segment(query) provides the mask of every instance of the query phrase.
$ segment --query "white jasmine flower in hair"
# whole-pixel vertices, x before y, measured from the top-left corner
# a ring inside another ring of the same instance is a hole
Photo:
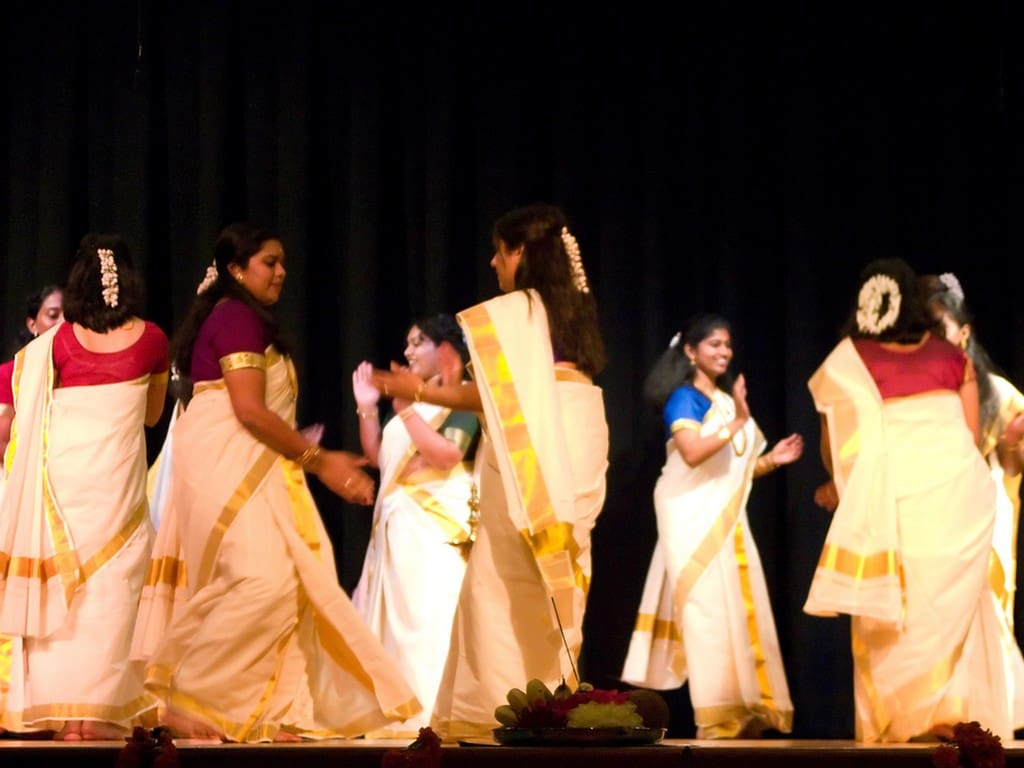
[[[947,272],[939,275],[939,279],[946,291],[953,295],[958,301],[963,301],[965,295],[958,279],[954,273]]]
[[[901,304],[901,295],[898,283],[890,275],[876,274],[865,281],[859,292],[856,319],[860,332],[877,335],[894,326],[899,316]]]
[[[97,255],[100,262],[101,274],[102,296],[105,304],[111,308],[118,307],[119,297],[118,270],[114,258],[114,252],[109,249],[101,248],[97,250]]]

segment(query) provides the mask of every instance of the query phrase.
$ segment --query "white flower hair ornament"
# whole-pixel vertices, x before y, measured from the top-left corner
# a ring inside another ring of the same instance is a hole
[[[884,274],[876,274],[865,281],[859,292],[856,319],[860,332],[877,335],[894,326],[899,316],[902,298],[898,284],[894,278]],[[885,297],[889,298],[883,315],[882,310]]]
[[[204,277],[197,287],[196,294],[200,295],[206,292],[214,283],[217,280],[218,274],[215,260],[207,267]]]
[[[117,308],[119,299],[118,272],[113,251],[105,248],[99,248],[97,252],[101,270],[102,296],[105,304],[111,308]]]
[[[578,292],[586,294],[590,292],[586,275],[582,263],[579,246],[577,240],[569,231],[567,227],[563,227],[560,234],[564,248],[568,256],[570,270],[574,286]]]
[[[957,300],[962,302],[965,296],[961,285],[955,274],[950,272],[939,274],[939,280],[947,292],[954,296]]]
[[[679,344],[682,339],[682,333],[677,331],[670,341],[668,346],[671,349],[677,348]]]

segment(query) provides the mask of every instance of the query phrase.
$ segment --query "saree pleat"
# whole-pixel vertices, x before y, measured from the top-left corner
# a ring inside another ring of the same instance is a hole
[[[751,419],[730,443],[696,467],[687,466],[672,439],[666,444],[666,461],[654,492],[659,536],[649,569],[622,675],[623,681],[664,691],[688,683],[700,739],[755,735],[768,728],[790,732],[793,712],[768,593],[756,545],[750,532],[746,511],[756,460],[765,447],[764,438]],[[707,434],[716,432],[735,413],[730,397],[717,391],[701,430]]]
[[[132,656],[147,663],[146,688],[160,700],[161,712],[178,711],[209,724],[236,741],[271,740],[281,729],[311,737],[356,736],[393,720],[407,718],[420,709],[415,697],[337,583],[332,550],[300,468],[257,442],[235,418],[226,389],[215,384],[198,388],[186,411],[179,418],[174,432],[172,494],[162,520],[142,601]],[[267,405],[292,424],[296,390],[290,360],[267,350]]]
[[[12,657],[5,724],[9,727],[59,729],[67,719],[103,720],[126,726],[139,722],[154,705],[143,693],[140,675],[127,661],[139,595],[153,540],[145,496],[145,448],[143,426],[148,378],[103,385],[56,388],[52,362],[52,331],[23,349],[16,400],[18,440],[0,510],[0,561],[3,567],[0,631],[21,637],[22,658]]]
[[[582,644],[582,624],[591,570],[590,533],[604,502],[608,436],[601,390],[575,371],[555,369],[544,306],[538,295],[516,291],[460,313],[459,320],[465,330],[484,406],[485,430],[480,486],[480,522],[455,615],[450,649],[434,711],[433,726],[447,739],[486,734],[496,725],[493,713],[511,687],[520,687],[536,676],[554,688],[563,677],[571,683],[573,664]],[[558,618],[564,629],[568,653],[559,634]]]
[[[840,344],[810,381],[816,404],[828,421],[840,500],[807,601],[816,614],[849,613],[851,618],[857,739],[865,741],[906,741],[938,725],[976,719],[1004,738],[1012,738],[1010,703],[995,596],[985,585],[996,513],[994,483],[968,431],[959,397],[953,392],[933,392],[883,401],[849,339]],[[893,553],[885,568],[863,568],[864,560],[829,557],[829,551],[855,551],[865,541]],[[871,593],[873,581],[895,591],[895,605],[882,613],[850,596]],[[853,408],[860,418],[845,420],[836,416]]]
[[[369,734],[381,738],[416,738],[419,728],[429,724],[451,638],[452,621],[467,564],[458,545],[468,540],[469,501],[473,477],[462,462],[449,471],[423,470],[399,480],[416,451],[402,420],[394,417],[384,428],[378,458],[381,474],[381,490],[375,507],[372,532],[361,576],[352,597],[354,605],[395,662],[425,708],[413,718]],[[436,431],[450,411],[422,402],[413,405],[423,419]]]

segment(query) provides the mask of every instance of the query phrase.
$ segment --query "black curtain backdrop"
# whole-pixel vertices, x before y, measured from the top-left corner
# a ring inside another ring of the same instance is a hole
[[[287,249],[288,282],[278,311],[296,346],[302,423],[325,422],[325,445],[359,449],[349,373],[364,358],[381,365],[400,357],[406,327],[421,312],[458,311],[496,293],[489,231],[495,216],[514,205],[551,200],[567,211],[598,301],[611,364],[601,376],[612,437],[607,502],[594,534],[594,570],[582,667],[598,686],[616,684],[655,536],[651,491],[665,454],[658,419],[640,401],[642,379],[672,335],[696,312],[716,310],[734,321],[736,370],[746,372],[754,414],[770,442],[797,430],[808,440],[802,461],[757,482],[750,504],[796,710],[794,736],[843,739],[853,735],[851,664],[847,621],[809,618],[800,611],[829,520],[812,502],[812,489],[826,477],[817,454],[818,423],[805,381],[836,341],[862,266],[874,256],[902,255],[920,272],[955,271],[974,309],[979,337],[1013,381],[1024,383],[1020,289],[1024,177],[1019,24],[999,3],[960,4],[946,11],[931,3],[602,4],[441,5],[93,0],[89,3],[21,3],[5,9],[5,118],[0,125],[4,186],[0,199],[2,332],[12,341],[31,289],[63,280],[78,240],[87,231],[119,231],[131,244],[148,283],[148,316],[171,334],[183,318],[224,223],[243,218],[277,227]],[[347,590],[357,581],[369,529],[370,511],[348,506],[316,487]],[[670,693],[674,736],[694,734],[686,690]],[[152,453],[163,440],[164,424],[148,434]]]

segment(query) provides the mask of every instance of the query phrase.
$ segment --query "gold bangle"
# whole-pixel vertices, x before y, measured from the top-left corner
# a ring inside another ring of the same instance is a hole
[[[302,468],[305,472],[314,472],[322,457],[323,449],[318,445],[309,445],[295,460]]]
[[[404,421],[408,420],[411,416],[415,414],[414,406],[410,405],[405,408],[398,413],[398,416]]]
[[[773,460],[770,455],[766,454],[757,458],[757,464],[764,472],[771,472],[777,469],[778,465]]]
[[[414,400],[417,402],[421,402],[425,386],[426,381],[421,381],[414,396]]]
[[[727,426],[724,426],[718,431],[717,436],[724,441],[728,441],[732,439],[732,433]]]
[[[356,412],[361,419],[375,419],[380,417],[376,408],[369,409],[365,411],[357,406]]]

